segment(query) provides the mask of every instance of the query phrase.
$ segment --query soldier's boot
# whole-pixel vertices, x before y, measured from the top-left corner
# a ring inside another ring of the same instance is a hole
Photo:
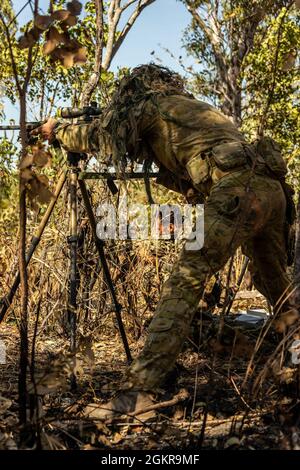
[[[135,416],[142,421],[154,419],[156,415],[154,411],[144,413],[145,409],[149,408],[154,401],[154,396],[151,392],[158,392],[166,377],[174,365],[177,357],[189,332],[190,325],[195,312],[195,306],[182,298],[183,293],[178,293],[170,298],[163,297],[157,309],[156,314],[149,327],[149,333],[142,353],[134,361],[126,374],[125,381],[121,387],[124,391],[108,402],[101,405],[94,404],[88,405],[84,411],[84,415],[94,420],[110,422],[120,419],[122,415]],[[198,303],[195,299],[194,305]]]
[[[191,323],[196,309],[197,299],[192,302],[191,295],[188,302],[183,299],[183,293],[174,292],[174,296],[167,298],[163,295],[156,312],[155,317],[149,326],[147,339],[142,351],[129,368],[120,387],[122,391],[114,398],[101,406],[89,405],[85,411],[85,415],[91,418],[111,422],[120,419],[121,415],[135,416],[142,421],[152,420],[157,416],[153,410],[143,413],[148,408],[154,403],[154,396],[157,400],[157,392],[161,391],[161,386],[174,365],[177,357],[182,349],[183,343],[189,332]],[[169,285],[165,285],[166,290]]]

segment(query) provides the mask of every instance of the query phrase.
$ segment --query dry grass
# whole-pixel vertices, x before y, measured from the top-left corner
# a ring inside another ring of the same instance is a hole
[[[245,346],[241,338],[236,339],[226,348],[220,349],[212,340],[205,337],[206,326],[201,325],[205,335],[193,348],[188,341],[168,385],[169,395],[184,387],[189,392],[189,399],[170,410],[163,410],[156,422],[148,424],[136,421],[111,426],[82,420],[77,412],[90,401],[101,404],[111,396],[118,387],[122,374],[126,367],[126,359],[116,326],[111,299],[105,284],[81,204],[80,238],[83,242],[79,248],[80,284],[78,295],[78,351],[76,369],[78,388],[71,392],[69,380],[71,369],[70,362],[68,332],[65,316],[68,279],[68,248],[66,237],[68,230],[68,211],[66,194],[64,192],[29,267],[30,312],[30,344],[35,336],[35,377],[41,392],[39,422],[43,448],[135,448],[152,449],[164,447],[184,448],[191,447],[220,449],[300,448],[295,434],[298,424],[298,391],[294,384],[278,384],[269,373],[270,365],[282,352],[282,344],[275,344],[273,350],[264,350],[264,342],[254,340]],[[123,318],[133,356],[142,348],[147,328],[156,306],[162,284],[167,277],[179,249],[173,242],[107,242],[106,252],[118,297],[123,307]],[[19,300],[17,295],[5,323],[1,325],[0,337],[7,346],[7,364],[0,366],[1,385],[0,420],[0,448],[14,448],[17,444],[17,414],[18,334]],[[16,232],[5,223],[1,222],[1,236],[0,264],[3,275],[0,280],[1,296],[6,293],[13,280],[16,267]],[[234,304],[234,311],[254,306],[267,308],[265,299],[258,295],[249,299],[238,298]],[[111,197],[100,183],[91,183],[94,205]],[[240,252],[234,260],[231,279],[232,284],[236,283],[242,267],[242,257]],[[134,189],[128,186],[128,195],[140,194],[140,202],[145,198],[142,188],[136,182]],[[31,214],[28,229],[28,240],[38,223],[38,216]],[[249,279],[245,277],[241,291],[249,292]],[[171,199],[171,193],[158,193],[165,203]],[[226,268],[222,274],[225,285],[227,273]]]

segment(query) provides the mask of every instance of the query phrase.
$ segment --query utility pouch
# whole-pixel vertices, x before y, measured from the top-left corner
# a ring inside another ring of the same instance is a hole
[[[212,156],[217,167],[221,170],[225,172],[236,168],[246,166],[247,164],[247,157],[245,149],[245,143],[237,141],[235,142],[229,142],[218,145],[214,147],[211,152]]]
[[[149,332],[151,333],[164,332],[170,330],[173,324],[174,323],[172,319],[166,318],[154,318],[151,323],[148,329]]]
[[[197,155],[187,162],[186,167],[187,171],[194,185],[196,186],[202,183],[205,183],[210,177],[210,167],[208,163],[208,157],[203,156],[201,155]]]
[[[276,141],[269,137],[263,137],[254,143],[257,153],[262,157],[266,164],[268,168],[274,176],[280,179],[285,177],[287,173],[287,167],[282,155],[280,148]]]

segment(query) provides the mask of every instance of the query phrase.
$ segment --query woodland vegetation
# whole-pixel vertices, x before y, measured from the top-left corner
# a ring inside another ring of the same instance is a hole
[[[158,421],[146,424],[136,418],[122,425],[111,426],[84,418],[81,411],[88,402],[102,403],[114,394],[127,363],[114,315],[114,307],[94,243],[81,196],[78,205],[78,257],[79,281],[76,316],[77,324],[76,351],[70,351],[70,327],[66,313],[69,284],[69,185],[65,185],[30,263],[26,267],[26,252],[51,199],[64,163],[62,155],[50,146],[30,144],[26,127],[29,115],[39,122],[51,115],[65,102],[77,107],[87,106],[92,100],[106,106],[125,69],[111,72],[111,63],[120,48],[126,48],[126,38],[132,27],[156,0],[93,0],[79,1],[49,0],[49,9],[42,12],[38,0],[17,2],[2,0],[0,10],[0,124],[10,121],[4,102],[15,103],[20,111],[20,139],[10,131],[0,133],[0,288],[1,308],[18,272],[20,276],[20,286],[0,325],[0,341],[6,348],[6,364],[0,364],[0,449],[159,449],[163,448],[246,449],[300,449],[300,427],[299,384],[287,367],[284,377],[275,378],[267,373],[273,359],[285,356],[284,341],[279,337],[278,346],[267,340],[263,343],[253,335],[250,340],[240,332],[226,344],[205,333],[212,330],[203,318],[194,328],[204,332],[200,338],[191,333],[169,382],[170,397],[177,397],[176,406],[162,408]],[[268,134],[280,143],[289,171],[289,178],[298,200],[300,117],[299,84],[300,0],[173,0],[175,6],[180,1],[190,14],[190,24],[182,36],[183,45],[195,65],[187,66],[183,58],[177,58],[188,89],[197,97],[212,103],[233,119],[250,140]],[[106,242],[105,253],[118,299],[122,305],[122,317],[132,355],[136,355],[141,348],[164,281],[169,273],[181,243],[171,241],[147,241]],[[117,205],[121,194],[125,192],[130,200],[148,203],[143,180],[117,181],[118,193],[112,194],[105,180],[89,180],[88,187],[94,210],[104,200]],[[251,278],[246,274],[232,307],[234,312],[253,307],[268,309],[267,301],[252,286]],[[222,283],[221,303],[236,285],[243,266],[243,257],[239,252],[220,275]],[[151,183],[153,196],[156,202],[183,202],[180,196]],[[295,266],[290,268],[290,275],[296,286],[300,275],[300,245],[296,244]],[[107,166],[93,156],[87,164],[88,171],[107,171]],[[29,21],[25,26],[18,23],[21,7],[27,8]],[[213,310],[218,323],[224,309],[220,306]],[[215,280],[206,288],[209,293]]]

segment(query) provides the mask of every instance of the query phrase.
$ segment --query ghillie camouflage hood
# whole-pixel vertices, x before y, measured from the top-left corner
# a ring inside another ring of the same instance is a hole
[[[176,73],[164,67],[159,66],[155,64],[149,64],[140,66],[135,68],[120,81],[111,103],[106,112],[106,117],[103,122],[103,128],[108,132],[111,142],[111,149],[114,165],[120,169],[126,162],[126,157],[129,151],[133,160],[136,160],[140,153],[140,145],[138,131],[139,122],[142,117],[145,104],[149,100],[157,104],[156,97],[178,94],[185,96],[192,97],[192,95],[185,90],[183,79]]]

